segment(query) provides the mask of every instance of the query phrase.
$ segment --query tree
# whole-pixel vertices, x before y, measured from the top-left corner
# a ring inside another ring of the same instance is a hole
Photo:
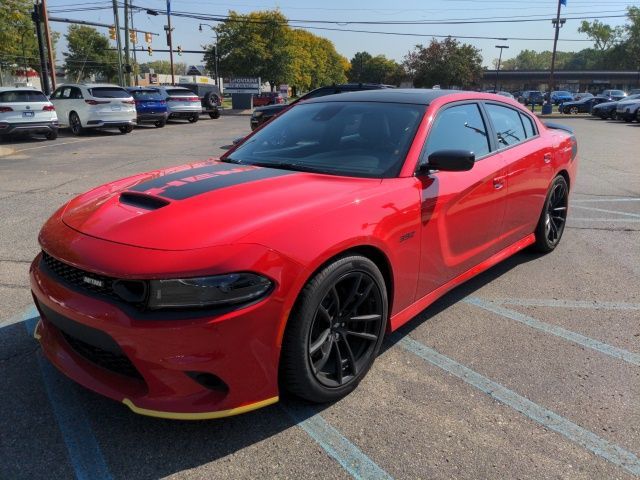
[[[393,84],[399,84],[403,76],[404,72],[399,64],[393,60],[389,59],[383,55],[373,56],[365,51],[363,52],[357,52],[351,60],[351,67],[349,73],[349,80],[353,82],[363,82]]]
[[[244,76],[259,77],[264,81],[269,81],[273,89],[278,83],[285,83],[290,76],[291,60],[291,51],[289,47],[290,29],[287,24],[287,18],[278,10],[254,12],[244,15],[230,10],[228,20],[216,27],[218,42],[219,71],[226,76]],[[209,70],[213,71],[215,62],[213,46],[208,46],[204,59]]]
[[[416,87],[431,87],[435,85],[440,85],[445,88],[460,87],[467,88],[472,86],[480,80],[482,73],[482,58],[478,49],[468,44],[462,44],[453,38],[449,37],[441,41],[433,39],[428,46],[416,45],[415,50],[406,55],[404,61],[405,70],[412,76]]]
[[[154,73],[161,74],[171,74],[170,61],[164,60],[156,60],[154,61],[147,62],[139,64],[139,69],[140,73],[149,73],[151,68],[154,70]],[[174,71],[175,75],[182,75],[186,74],[188,68],[186,64],[181,62],[174,62]]]
[[[595,42],[595,46],[597,50],[602,51],[609,49],[620,40],[622,33],[622,29],[618,27],[614,28],[597,20],[590,22],[583,20],[578,30],[580,33],[584,33]]]
[[[70,25],[65,36],[67,43],[67,52],[62,53],[65,57],[65,67],[68,76],[75,77],[77,82],[94,74],[98,74],[107,79],[112,81],[116,78],[118,70],[117,60],[117,55],[114,50],[109,50],[110,47],[108,38],[98,32],[95,28],[79,25]]]

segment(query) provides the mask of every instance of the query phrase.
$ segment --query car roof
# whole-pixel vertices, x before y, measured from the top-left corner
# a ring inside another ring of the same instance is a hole
[[[32,87],[0,87],[0,92],[9,91],[21,91],[38,92],[43,93],[38,88]]]
[[[437,98],[449,95],[464,93],[478,94],[475,92],[467,92],[459,90],[425,89],[385,89],[363,90],[342,93],[338,95],[332,95],[311,99],[304,102],[307,103],[316,103],[336,101],[354,101],[417,104],[427,105]]]

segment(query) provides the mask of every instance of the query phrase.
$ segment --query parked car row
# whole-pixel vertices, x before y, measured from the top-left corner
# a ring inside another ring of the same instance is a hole
[[[41,91],[29,87],[11,88],[0,88],[0,138],[13,133],[30,133],[43,134],[49,140],[57,138],[59,128],[68,126],[73,134],[79,135],[89,129],[108,128],[117,128],[124,134],[131,132],[136,124],[153,124],[161,129],[169,119],[185,119],[192,123],[197,122],[201,113],[208,113],[211,118],[220,118],[221,98],[215,86],[205,86],[211,88],[203,88],[199,85],[173,86],[152,86],[123,88],[116,85],[104,84],[66,84],[59,86],[48,99]]]
[[[614,119],[623,120],[627,122],[633,121],[634,119],[640,121],[640,93],[638,93],[624,97],[622,100],[600,103],[591,110],[591,114],[602,119]]]

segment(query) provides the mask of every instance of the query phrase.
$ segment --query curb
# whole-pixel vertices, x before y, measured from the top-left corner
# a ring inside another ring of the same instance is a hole
[[[0,145],[0,157],[2,157],[10,155],[14,153],[15,153],[15,148],[9,147],[1,147]]]
[[[225,109],[221,111],[221,115],[238,116],[251,116],[253,111],[248,109],[244,110]]]

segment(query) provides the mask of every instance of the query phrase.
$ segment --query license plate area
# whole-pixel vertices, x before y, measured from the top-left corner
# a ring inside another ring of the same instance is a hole
[[[35,112],[31,111],[26,111],[21,113],[24,118],[33,118],[35,114]]]

